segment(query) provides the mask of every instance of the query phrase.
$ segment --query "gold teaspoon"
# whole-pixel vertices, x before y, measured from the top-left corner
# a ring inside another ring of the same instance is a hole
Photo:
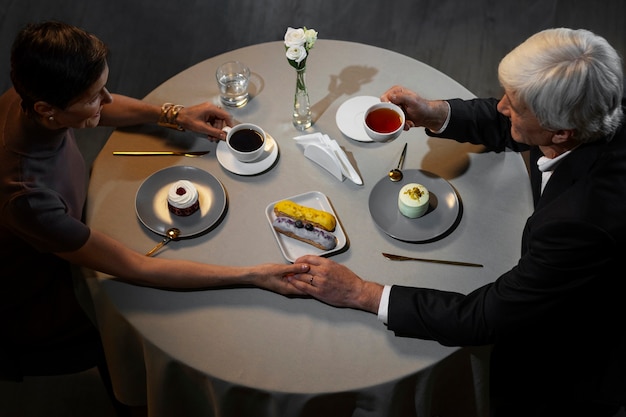
[[[406,155],[407,147],[407,143],[405,143],[397,168],[390,170],[388,174],[390,180],[394,182],[398,182],[398,181],[402,180],[403,176],[401,169],[402,166]]]
[[[155,252],[168,243],[172,240],[176,240],[180,234],[182,232],[177,228],[171,228],[166,231],[166,236],[162,241],[158,243],[155,247],[145,254],[145,256],[150,256],[154,254]]]

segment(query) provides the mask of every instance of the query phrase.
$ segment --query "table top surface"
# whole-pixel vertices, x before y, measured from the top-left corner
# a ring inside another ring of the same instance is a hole
[[[276,141],[280,156],[269,170],[257,175],[237,175],[222,167],[216,157],[217,145],[192,132],[177,132],[152,126],[115,130],[95,162],[90,185],[87,216],[89,225],[144,253],[162,239],[139,221],[135,211],[136,194],[141,184],[155,172],[171,166],[193,166],[212,174],[225,188],[227,199],[225,215],[211,230],[198,236],[170,243],[156,256],[189,259],[215,264],[248,265],[269,262],[286,263],[266,217],[267,204],[304,193],[319,192],[328,198],[347,237],[346,250],[331,256],[366,279],[383,283],[427,287],[466,293],[493,280],[513,266],[519,255],[519,237],[531,209],[531,195],[523,159],[515,153],[485,153],[481,147],[426,137],[423,129],[412,129],[389,143],[361,142],[347,137],[339,130],[335,118],[339,105],[356,96],[380,96],[387,88],[400,83],[427,98],[473,98],[472,93],[439,71],[408,57],[376,47],[342,41],[318,40],[308,59],[306,77],[315,123],[306,133],[321,132],[338,141],[364,181],[362,186],[345,179],[341,182],[306,157],[293,137],[302,134],[291,123],[296,71],[287,63],[282,42],[271,42],[239,49],[198,63],[157,87],[144,100],[158,104],[168,101],[190,106],[203,101],[219,102],[215,71],[220,63],[238,59],[251,67],[251,101],[243,108],[230,110],[238,121],[260,124]],[[259,389],[298,393],[336,392],[378,385],[420,372],[455,351],[432,341],[395,337],[373,314],[332,307],[311,299],[294,299],[253,288],[188,291],[169,291],[130,285],[100,276],[102,287],[117,309],[141,335],[176,360],[216,378]],[[391,238],[374,223],[368,206],[371,190],[396,165],[405,142],[409,146],[403,168],[429,171],[448,181],[460,198],[460,219],[449,234],[428,243],[410,243]],[[114,150],[212,150],[202,158],[112,156]],[[384,259],[380,252],[481,263],[483,269],[412,262],[395,262]]]

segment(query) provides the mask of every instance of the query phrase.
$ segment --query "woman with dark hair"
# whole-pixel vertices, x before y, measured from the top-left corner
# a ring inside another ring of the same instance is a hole
[[[82,345],[99,347],[98,333],[79,306],[74,294],[71,270],[71,263],[109,274],[136,284],[164,288],[203,288],[228,285],[252,285],[285,294],[300,293],[284,279],[285,275],[303,271],[304,266],[269,264],[246,267],[233,267],[147,257],[126,247],[121,243],[85,225],[81,220],[87,187],[87,170],[74,139],[74,129],[102,126],[123,126],[152,123],[180,130],[189,130],[204,134],[211,140],[224,139],[222,127],[233,124],[230,114],[209,102],[187,107],[168,103],[158,106],[128,97],[112,94],[105,88],[109,72],[107,62],[108,48],[97,37],[74,26],[58,22],[46,22],[26,26],[18,35],[12,48],[11,75],[14,87],[0,97],[0,253],[0,277],[2,284],[0,301],[0,372],[18,379],[32,363],[19,362],[30,353],[42,351],[69,353],[71,348]]]

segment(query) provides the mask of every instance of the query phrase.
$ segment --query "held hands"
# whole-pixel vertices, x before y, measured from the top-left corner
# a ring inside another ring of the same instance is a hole
[[[396,85],[392,87],[388,90],[380,97],[381,101],[394,103],[403,109],[406,120],[404,130],[408,130],[413,127],[424,127],[436,132],[443,126],[448,114],[449,108],[446,102],[441,100],[427,100],[423,98],[416,93],[404,87]]]
[[[234,123],[231,115],[225,110],[211,103],[206,102],[192,106],[183,108],[178,115],[177,121],[183,128],[199,133],[208,135],[208,139],[213,140],[224,140],[227,134],[221,129],[226,126],[232,127]]]
[[[306,293],[300,290],[289,282],[288,277],[297,274],[308,272],[309,268],[307,264],[292,264],[286,265],[269,263],[267,264],[262,264],[252,267],[251,276],[253,277],[251,283],[257,287],[262,288],[284,295],[306,295]]]
[[[309,270],[286,277],[290,283],[300,291],[328,304],[338,307],[347,307],[377,313],[382,293],[383,285],[363,280],[348,268],[324,257],[306,255],[296,259],[295,264],[307,264]]]

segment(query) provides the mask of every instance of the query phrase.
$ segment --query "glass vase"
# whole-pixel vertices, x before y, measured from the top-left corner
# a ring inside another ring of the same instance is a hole
[[[297,75],[293,111],[293,124],[298,130],[303,131],[312,126],[312,117],[308,92],[306,84],[305,75],[306,68],[305,68],[295,70]]]

